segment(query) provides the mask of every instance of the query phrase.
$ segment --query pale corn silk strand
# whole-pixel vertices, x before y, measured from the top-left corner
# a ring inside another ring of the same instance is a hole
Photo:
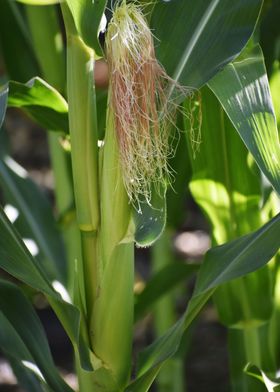
[[[179,94],[187,95],[191,93],[191,90],[177,85],[166,73],[155,57],[153,37],[141,8],[138,4],[119,1],[114,9],[112,19],[109,24],[106,36],[106,52],[110,77],[109,110],[112,110],[119,149],[124,184],[129,198],[133,205],[141,211],[141,204],[145,202],[151,205],[153,190],[160,195],[167,184],[172,182],[172,172],[167,162],[174,152],[170,136],[176,137],[175,117],[178,106],[176,102]],[[170,96],[170,90],[175,92]]]

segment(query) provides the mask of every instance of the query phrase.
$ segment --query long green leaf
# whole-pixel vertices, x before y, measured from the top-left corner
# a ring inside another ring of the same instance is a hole
[[[7,106],[8,94],[8,89],[7,87],[3,89],[0,95],[0,129],[1,129],[4,119],[6,111]]]
[[[24,84],[12,81],[9,82],[9,89],[8,106],[20,108],[33,118],[37,122],[42,126],[53,131],[68,133],[68,106],[66,101],[59,93],[59,92],[39,77],[36,77]],[[0,93],[0,97],[6,93],[6,88]]]
[[[39,74],[39,67],[36,59],[27,27],[23,17],[18,6],[14,0],[6,0],[0,2],[0,37],[1,51],[8,76],[12,79],[23,82]]]
[[[253,169],[248,158],[248,152],[222,108],[214,94],[205,86],[201,91],[201,116],[202,120],[201,129],[201,146],[194,158],[190,147],[190,154],[193,171],[193,177],[190,183],[190,189],[194,198],[205,212],[213,229],[212,236],[215,244],[222,244],[254,230],[261,226],[262,222],[260,210],[261,195],[260,178],[258,171]],[[269,269],[265,268],[249,276],[244,280],[231,282],[218,290],[215,296],[216,304],[218,308],[220,320],[230,326],[255,324],[270,317],[272,310],[271,280]],[[244,297],[248,305],[244,306]]]
[[[154,8],[151,21],[153,32],[159,41],[157,48],[157,54],[160,61],[164,66],[170,76],[183,85],[198,88],[204,84],[222,68],[237,56],[252,34],[262,4],[262,0],[213,0],[209,1],[201,0],[173,0],[168,2],[159,1]]]
[[[26,368],[23,364],[13,357],[11,356],[6,352],[5,353],[5,354],[12,368],[14,374],[19,384],[23,389],[28,391],[29,392],[41,392],[42,390],[42,386],[40,382],[34,373],[30,369]]]
[[[47,5],[58,4],[62,2],[62,0],[15,0],[18,1],[20,3],[22,3],[32,5],[40,5],[42,6]]]
[[[6,323],[1,323],[0,345],[3,345],[7,351],[23,364],[26,363],[37,365],[47,384],[55,391],[61,392],[72,391],[59,375],[52,358],[46,337],[37,315],[28,301],[17,286],[4,281],[0,281],[0,310],[11,325],[5,328]],[[17,335],[20,342],[15,340],[13,335]],[[23,356],[25,349],[27,356]],[[30,354],[30,358],[27,354],[28,351]],[[3,316],[1,321],[4,321]]]
[[[57,279],[66,285],[66,263],[63,245],[57,225],[56,225],[51,207],[42,192],[38,187],[28,176],[24,169],[17,164],[10,156],[4,156],[0,161],[0,181],[5,197],[5,202],[11,204],[19,211],[20,215],[16,222],[17,226],[19,222],[24,229],[24,234],[22,233],[25,237],[34,239],[42,254],[41,258],[44,265],[44,269],[51,280]]]
[[[179,346],[183,334],[185,330],[190,324],[216,289],[217,285],[225,283],[232,279],[240,277],[265,265],[277,251],[280,246],[280,239],[279,235],[280,225],[280,214],[260,229],[250,234],[222,246],[216,247],[208,251],[199,273],[195,292],[188,305],[186,312],[178,322],[160,338],[144,351],[140,357],[139,364],[138,377],[127,389],[127,391],[136,392],[146,392],[156,376],[161,367],[168,358],[174,355]],[[229,266],[224,272],[224,255],[228,255],[227,260]],[[209,271],[211,271],[210,279],[208,276]]]
[[[18,372],[22,380],[18,379],[18,382],[22,381],[24,382],[24,386],[28,388],[27,390],[31,392],[43,392],[43,388],[42,385],[44,382],[43,376],[35,363],[34,359],[27,348],[15,329],[15,325],[14,327],[0,309],[0,322],[1,326],[0,333],[0,347],[4,354],[8,357],[12,364]],[[24,364],[29,365],[26,368]]]
[[[280,194],[280,148],[279,139],[274,111],[270,94],[268,81],[263,60],[261,49],[257,46],[248,56],[225,67],[226,68],[208,83],[210,87],[217,97],[248,149],[252,154],[259,167],[271,183],[275,190]]]
[[[61,298],[68,300],[66,290],[60,282],[50,282],[41,267],[30,254],[20,237],[5,215],[0,208],[0,267],[18,279],[45,294],[50,302],[67,333],[72,342],[75,347],[79,347],[81,356],[82,365],[89,370],[92,370],[90,363],[88,350],[84,345],[83,340],[80,335],[80,312],[76,307]]]
[[[200,295],[206,291],[232,279],[245,275],[262,267],[273,257],[278,250],[280,246],[279,229],[280,231],[280,214],[279,214],[260,229],[253,233],[249,234],[223,245],[213,248],[208,252],[202,267],[200,271],[196,287],[195,295]]]

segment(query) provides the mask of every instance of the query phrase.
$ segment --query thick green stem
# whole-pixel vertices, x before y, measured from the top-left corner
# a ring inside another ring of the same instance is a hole
[[[99,285],[99,280],[100,274],[98,270],[97,249],[97,233],[94,231],[81,231],[82,251],[82,259],[87,262],[86,268],[84,270],[84,287],[86,294],[86,307],[89,320],[90,319],[92,311],[96,297]]]
[[[97,231],[99,222],[98,180],[98,168],[97,164],[98,160],[97,131],[95,94],[94,85],[94,52],[83,43],[79,36],[68,33],[67,38],[68,45],[67,56],[67,77],[71,147],[74,185],[78,222],[81,231]]]
[[[97,126],[94,80],[94,54],[93,50],[86,46],[78,35],[76,31],[72,17],[68,9],[67,5],[63,4],[62,8],[67,34],[67,83],[69,110],[69,117],[71,144],[71,152],[75,199],[78,225],[81,231],[83,260],[83,271],[79,271],[81,281],[80,288],[84,283],[86,302],[86,311],[87,317],[89,320],[97,290],[97,285],[96,281],[98,277],[95,273],[97,269],[96,238],[99,225],[99,200],[98,167]]]
[[[130,376],[133,318],[134,247],[131,238],[126,238],[131,215],[127,195],[124,188],[119,160],[118,147],[115,133],[113,116],[109,108],[108,113],[106,135],[103,148],[98,152],[97,139],[96,108],[93,73],[94,59],[94,52],[86,46],[78,35],[67,5],[63,3],[62,8],[67,34],[67,79],[72,160],[75,196],[78,222],[81,233],[86,301],[86,315],[92,352],[92,360],[95,371],[92,375],[92,390],[112,392],[124,390]],[[100,158],[100,173],[98,167],[98,154]],[[100,174],[100,182],[97,175]]]
[[[90,326],[92,347],[97,357],[101,359],[103,366],[109,370],[114,381],[116,390],[123,390],[129,378],[130,373],[132,341],[133,314],[134,257],[133,252],[134,246],[130,238],[126,236],[128,230],[131,214],[127,195],[123,183],[118,151],[118,145],[115,132],[113,115],[110,108],[108,108],[106,135],[101,154],[101,165],[102,169],[101,184],[101,230],[98,238],[99,250],[98,248],[100,274],[102,278],[95,303]]]
[[[26,5],[26,13],[34,47],[40,66],[43,77],[53,86],[63,93],[65,89],[66,78],[63,41],[58,19],[57,11],[54,6],[30,6]],[[71,168],[70,155],[62,147],[58,135],[52,132],[48,132],[48,139],[55,183],[55,189],[56,205],[59,215],[65,214],[74,204],[73,186]],[[75,272],[74,264],[74,260],[80,258],[80,242],[75,220],[73,219],[63,227],[63,235],[67,253],[68,265],[68,289],[73,297],[74,276]]]
[[[244,341],[245,345],[245,349],[247,361],[252,363],[260,367],[261,365],[261,350],[259,338],[258,328],[244,328],[243,331]]]

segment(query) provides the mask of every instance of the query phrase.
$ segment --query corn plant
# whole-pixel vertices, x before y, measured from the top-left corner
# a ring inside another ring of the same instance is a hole
[[[279,272],[277,253],[280,246],[279,228],[280,151],[276,118],[261,47],[262,0],[196,0],[147,1],[65,0],[2,0],[0,7],[0,33],[1,53],[7,70],[0,96],[1,153],[0,180],[6,207],[0,210],[0,267],[22,283],[16,284],[7,279],[0,279],[0,346],[10,362],[19,381],[27,391],[72,391],[55,367],[43,329],[29,298],[24,293],[28,287],[43,294],[54,311],[72,343],[80,392],[97,391],[148,391],[158,376],[158,390],[184,391],[183,383],[172,377],[172,358],[183,349],[184,335],[209,299],[213,297],[221,322],[227,326],[232,391],[279,390],[276,372],[279,367],[279,335],[277,331],[279,315]],[[9,154],[4,142],[4,119],[7,107],[18,107],[47,130],[55,182],[57,220],[41,191]],[[212,227],[212,244],[200,267],[171,261],[169,242],[183,214],[183,203],[187,186]],[[133,323],[145,315],[153,303],[175,285],[196,272],[197,276],[194,292],[179,320],[158,318],[157,339],[140,353],[136,364],[132,364]],[[134,246],[146,247],[154,244],[154,260],[159,262],[153,278],[134,301]],[[101,64],[105,68],[108,90],[98,90],[95,71]],[[276,85],[279,70],[275,64],[273,100],[279,112],[279,95]],[[24,240],[27,236],[35,241],[38,251],[33,255]],[[19,216],[9,220],[7,206],[15,208]],[[177,374],[183,374],[182,362]]]

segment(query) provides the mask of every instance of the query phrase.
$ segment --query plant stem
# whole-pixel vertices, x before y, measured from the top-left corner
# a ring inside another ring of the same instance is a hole
[[[258,366],[261,366],[261,354],[259,338],[258,329],[253,327],[251,328],[244,328],[243,331],[245,347],[245,349],[247,361],[252,363]]]
[[[61,92],[64,93],[66,80],[65,73],[64,49],[63,41],[55,6],[31,6],[25,5],[26,13],[36,55],[40,65],[43,77],[52,85]],[[59,215],[65,214],[74,204],[73,186],[71,168],[70,154],[63,149],[60,142],[60,136],[52,132],[48,132],[48,140],[53,171],[54,175],[56,204]],[[75,220],[71,219],[72,220],[63,227],[63,235],[67,253],[68,265],[68,290],[73,297],[74,283],[74,260],[80,258],[80,242]]]
[[[99,273],[102,277],[90,324],[91,340],[94,353],[101,359],[105,367],[110,370],[116,383],[117,390],[123,390],[129,379],[131,363],[132,335],[133,321],[133,294],[134,272],[134,246],[131,238],[126,236],[131,216],[131,209],[123,183],[114,124],[114,119],[110,108],[108,108],[104,146],[101,152],[101,160],[100,167],[102,168],[101,183],[101,228],[98,240]]]
[[[62,4],[62,8],[67,34],[67,81],[69,112],[69,117],[71,144],[71,152],[75,198],[78,224],[81,234],[82,242],[83,264],[83,271],[79,269],[78,273],[80,280],[80,287],[85,286],[86,310],[87,318],[90,319],[93,305],[98,286],[97,281],[98,277],[95,273],[97,269],[96,238],[99,225],[99,200],[98,165],[97,127],[95,93],[94,82],[94,54],[93,50],[86,46],[78,35],[71,15],[66,4]]]
[[[74,186],[78,223],[81,232],[86,304],[86,315],[95,371],[92,375],[92,391],[123,391],[130,377],[133,318],[134,246],[131,238],[126,236],[131,216],[131,209],[123,183],[113,117],[110,107],[108,113],[104,147],[98,150],[97,136],[96,108],[93,71],[94,65],[94,51],[86,46],[78,35],[72,17],[66,4],[62,3],[62,8],[67,34],[67,77],[71,146]]]

